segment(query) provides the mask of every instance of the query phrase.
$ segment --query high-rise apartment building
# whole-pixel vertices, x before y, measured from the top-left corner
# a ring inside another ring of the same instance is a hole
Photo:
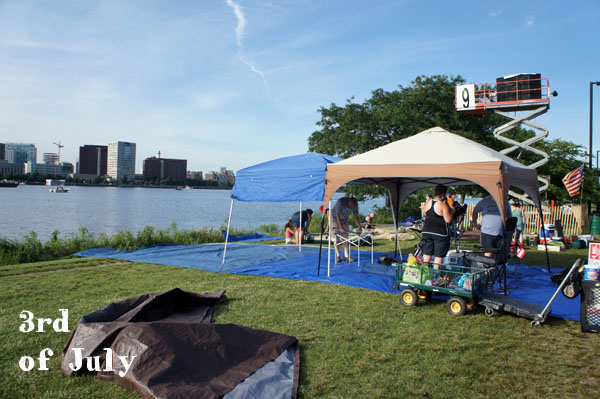
[[[108,146],[96,145],[85,145],[79,148],[79,168],[78,173],[83,174],[101,176],[107,175],[108,153]]]
[[[176,180],[185,180],[187,171],[187,160],[150,157],[144,160],[143,165],[143,176],[146,180],[159,178],[160,179],[164,179],[170,177]]]
[[[119,142],[112,142],[108,143],[107,166],[107,174],[112,178],[118,180],[122,179],[128,181],[133,181],[135,178],[135,169],[136,147],[136,143],[117,141]]]
[[[34,144],[20,143],[5,143],[5,159],[10,163],[26,163],[30,161],[36,164],[37,160],[37,150]]]

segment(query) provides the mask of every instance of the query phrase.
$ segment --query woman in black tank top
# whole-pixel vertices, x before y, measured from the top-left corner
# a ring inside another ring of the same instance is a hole
[[[442,185],[435,186],[434,198],[426,203],[424,207],[425,217],[422,240],[423,248],[423,261],[428,264],[433,256],[434,260],[434,268],[438,270],[438,264],[441,264],[450,246],[450,237],[448,228],[448,224],[453,220],[454,209],[449,207],[446,203],[446,187]]]

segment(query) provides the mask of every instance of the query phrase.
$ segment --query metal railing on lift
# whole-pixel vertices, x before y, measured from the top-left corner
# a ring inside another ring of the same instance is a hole
[[[456,111],[467,113],[476,113],[493,112],[511,120],[493,130],[494,135],[497,139],[511,146],[499,152],[509,154],[518,150],[531,152],[542,158],[527,166],[537,168],[547,163],[549,159],[548,153],[531,146],[547,137],[549,133],[546,127],[531,120],[547,112],[549,108],[550,88],[548,78],[531,78],[524,74],[522,79],[500,80],[495,83],[489,83],[462,85],[456,87]],[[542,132],[526,140],[520,142],[502,135],[522,124]],[[538,192],[543,193],[549,187],[549,181],[545,178],[537,176],[541,185]],[[526,194],[520,194],[510,190],[509,194],[531,204],[532,202]],[[508,113],[514,111],[531,111],[523,116],[512,115]],[[519,153],[517,159],[521,158]]]

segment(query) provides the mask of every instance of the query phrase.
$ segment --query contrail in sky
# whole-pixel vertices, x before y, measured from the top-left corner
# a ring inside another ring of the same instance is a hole
[[[260,76],[266,89],[268,87],[267,82],[265,78],[264,73],[257,68],[254,64],[244,58],[243,53],[244,48],[242,40],[244,36],[245,32],[246,20],[244,15],[239,4],[236,3],[232,0],[226,0],[226,3],[233,9],[238,21],[235,31],[236,41],[238,49],[238,57],[240,61],[249,67],[252,71]]]

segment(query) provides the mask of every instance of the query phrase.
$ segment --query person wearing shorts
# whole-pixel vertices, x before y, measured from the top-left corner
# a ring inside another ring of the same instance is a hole
[[[341,262],[341,256],[339,248],[340,242],[341,241],[340,236],[347,240],[343,243],[345,259],[349,262],[353,262],[357,260],[350,257],[349,246],[347,241],[349,228],[349,217],[352,213],[354,215],[354,219],[358,224],[358,228],[359,232],[362,232],[362,227],[359,222],[358,209],[358,202],[356,198],[350,197],[341,197],[337,201],[332,210],[331,217],[331,227],[336,230],[335,237],[335,244],[336,262]]]
[[[490,195],[477,203],[472,214],[472,224],[481,231],[480,238],[480,244],[483,248],[492,249],[501,249],[504,232],[504,222],[501,213],[495,200]],[[507,201],[506,208],[506,216],[511,218],[511,211],[509,203]],[[477,219],[480,212],[482,215],[481,220],[481,224],[477,224]],[[491,252],[486,252],[484,256],[491,257],[495,255]]]
[[[307,231],[311,221],[313,212],[312,209],[307,209],[306,211],[302,211],[301,224],[302,222],[302,228],[300,228],[300,211],[294,213],[291,218],[292,224],[295,229],[296,242],[301,243],[303,238]]]
[[[433,257],[434,264],[434,268],[438,269],[449,249],[450,245],[450,237],[448,225],[452,221],[455,210],[449,207],[446,201],[446,187],[442,185],[437,185],[435,189],[433,198],[428,200],[423,207],[425,218],[422,233],[422,241],[423,259],[424,263],[429,263]]]

